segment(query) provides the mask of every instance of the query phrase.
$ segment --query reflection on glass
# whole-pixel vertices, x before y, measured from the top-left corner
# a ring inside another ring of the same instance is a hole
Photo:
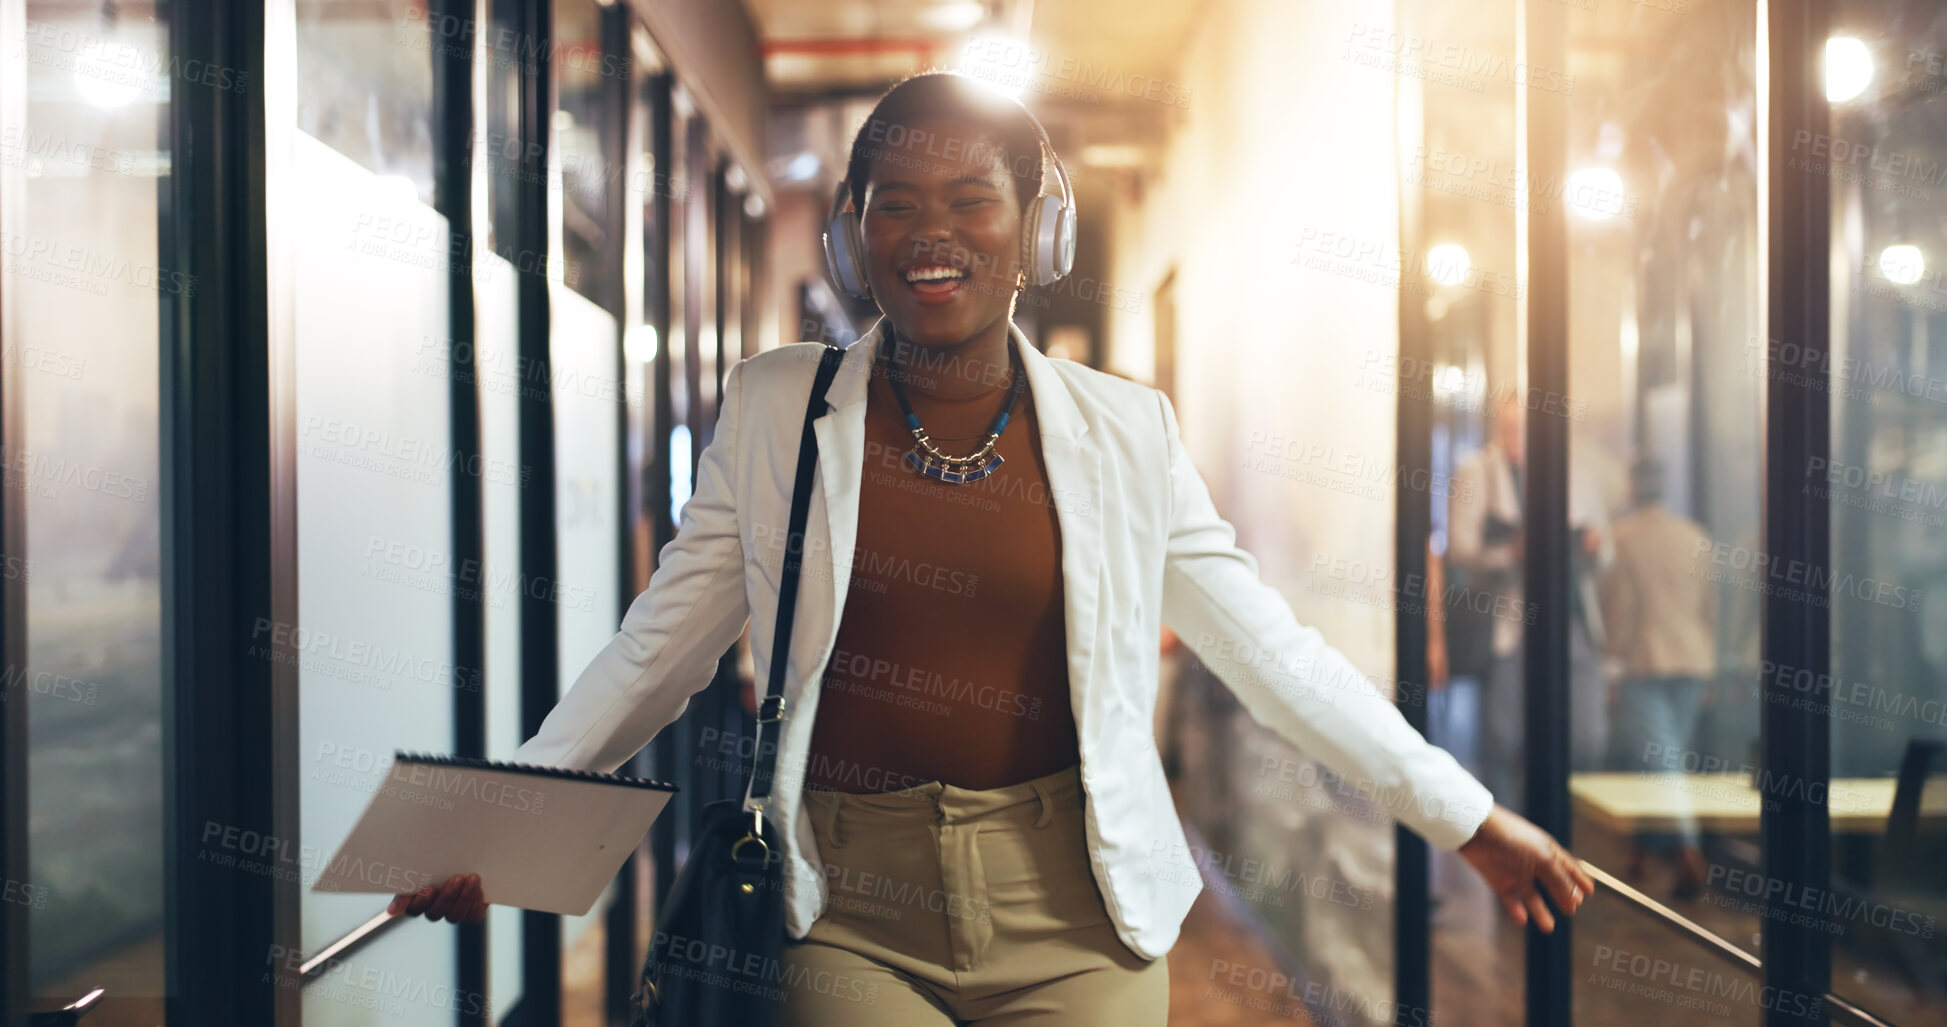
[[[314,864],[330,857],[387,777],[395,750],[452,751],[455,693],[483,688],[482,669],[453,663],[452,590],[477,588],[490,608],[507,605],[514,590],[463,565],[453,552],[452,475],[477,474],[489,488],[519,479],[515,464],[503,459],[456,461],[449,434],[449,225],[432,207],[431,52],[434,45],[471,45],[468,38],[444,38],[413,0],[360,5],[324,0],[298,0],[295,69],[297,101],[285,205],[268,213],[291,249],[290,303],[296,371],[298,623],[285,629],[299,650],[299,835]],[[484,994],[456,990],[454,930],[395,930],[333,965],[302,990],[304,1023],[326,1027],[438,1022],[489,1011]],[[304,888],[300,912],[302,951],[317,952],[384,908],[387,895],[320,893]],[[310,866],[302,879],[307,886],[322,867]]]
[[[689,257],[691,247],[689,236],[694,221],[688,214],[688,191],[671,197],[669,222],[665,227],[666,241],[665,256],[669,264],[669,337],[661,341],[669,361],[670,397],[670,423],[684,433],[681,439],[670,439],[666,451],[672,479],[683,481],[681,501],[672,499],[672,524],[679,515],[681,502],[688,498],[687,482],[701,448],[691,446],[688,427],[691,407],[697,402],[691,384],[690,319],[689,308],[694,304],[688,279],[696,272],[695,262]],[[670,130],[670,169],[689,167],[687,155],[691,133],[684,94],[680,88],[673,88],[673,115]]]
[[[552,67],[557,90],[549,160],[558,171],[558,194],[549,197],[558,225],[560,274],[551,295],[551,355],[556,451],[556,517],[558,558],[559,688],[564,693],[616,630],[620,617],[619,438],[624,397],[619,377],[622,301],[615,278],[601,270],[620,252],[618,200],[623,168],[604,147],[626,128],[610,113],[628,78],[628,55],[602,53],[603,8],[593,0],[561,0],[553,5]],[[606,912],[613,899],[613,885],[587,915],[562,920],[564,1017],[601,1019]]]
[[[608,276],[596,273],[615,244],[611,237],[618,227],[609,213],[610,196],[622,185],[622,169],[607,157],[603,142],[623,126],[607,124],[611,91],[619,88],[628,71],[626,55],[603,55],[601,44],[601,7],[593,0],[560,0],[554,5],[555,35],[552,55],[557,94],[551,157],[559,166],[562,258],[570,272],[565,280],[590,300],[614,310],[620,304]]]
[[[424,3],[413,0],[382,0],[376,3],[347,0],[296,0],[298,127],[375,174],[380,187],[429,205],[433,202],[431,106],[432,58],[435,48],[472,46],[464,27],[455,19],[434,19]]]
[[[452,663],[452,588],[478,587],[489,605],[511,603],[513,584],[486,580],[458,565],[451,545],[451,474],[477,473],[490,482],[518,477],[512,464],[454,461],[448,433],[447,274],[430,256],[446,250],[446,221],[416,199],[397,195],[365,169],[301,132],[296,134],[292,165],[302,202],[283,212],[294,247],[299,618],[288,633],[302,654],[299,711],[300,835],[308,851],[328,859],[387,780],[394,750],[452,751],[454,690],[479,691],[481,672]],[[303,990],[305,1024],[328,1026],[433,1022],[483,1002],[453,989],[455,932],[448,931],[394,931],[349,956]],[[305,888],[301,910],[303,952],[317,952],[385,907],[386,895],[321,893]],[[409,242],[375,241],[368,225],[394,225]],[[307,887],[322,866],[312,866],[303,878]],[[365,981],[390,981],[377,994]]]
[[[1519,318],[1526,291],[1516,265],[1517,214],[1530,201],[1516,177],[1515,88],[1506,81],[1402,78],[1399,89],[1417,93],[1423,136],[1401,162],[1405,202],[1422,212],[1418,249],[1423,249],[1426,350],[1421,358],[1400,361],[1380,397],[1398,392],[1401,402],[1432,402],[1432,537],[1429,541],[1430,594],[1442,599],[1429,613],[1428,735],[1485,784],[1500,803],[1520,811],[1523,690],[1521,650],[1525,614],[1521,538],[1525,412],[1515,387],[1520,375]],[[1455,1025],[1519,1023],[1522,1015],[1525,972],[1522,934],[1472,868],[1454,854],[1433,853],[1432,1020]],[[1456,5],[1416,0],[1401,7],[1400,34],[1464,49],[1482,60],[1513,62],[1515,4]]]
[[[618,497],[619,433],[624,397],[616,369],[620,366],[618,322],[607,312],[572,290],[557,287],[552,292],[550,349],[555,428],[557,584],[548,591],[556,606],[559,629],[558,689],[564,694],[617,630],[623,606],[619,588],[622,563]],[[578,1010],[599,1020],[602,1007],[601,978],[604,917],[613,898],[612,884],[587,915],[562,919],[564,1016]]]
[[[515,334],[517,322],[516,271],[503,258],[484,252],[476,254],[475,281],[476,328],[475,365],[481,403],[481,452],[487,464],[521,469],[516,473],[483,481],[483,579],[488,582],[516,581],[519,577],[519,504],[524,487],[535,487],[520,459],[518,432],[524,390],[534,387],[518,356]],[[510,599],[485,604],[485,715],[488,759],[510,759],[526,737],[521,720],[521,642],[519,602]],[[511,906],[491,905],[488,924],[488,990],[491,1008],[503,1014],[523,995],[522,911]],[[484,163],[476,165],[484,178]]]
[[[1571,700],[1573,837],[1578,855],[1753,953],[1759,920],[1734,884],[1757,865],[1759,804],[1751,773],[1757,739],[1758,594],[1740,586],[1743,561],[1727,554],[1756,551],[1762,462],[1758,268],[1756,17],[1748,4],[1707,0],[1679,14],[1646,8],[1578,10],[1569,19],[1568,167],[1569,236],[1570,392],[1563,407],[1571,442],[1571,480],[1589,489],[1596,517],[1584,532],[1570,587],[1597,662],[1577,669]],[[1753,972],[1724,960],[1657,920],[1609,895],[1584,908],[1576,927],[1572,982],[1578,1024],[1755,1022],[1778,1001],[1816,1003],[1818,996],[1772,997]]]
[[[699,116],[686,120],[687,142],[682,156],[691,188],[686,193],[680,217],[687,222],[682,253],[686,269],[684,277],[685,316],[690,338],[692,363],[685,366],[696,414],[690,421],[696,434],[696,453],[699,457],[713,429],[716,394],[715,356],[717,347],[716,256],[718,241],[713,230],[713,173],[717,159],[711,148],[709,124]]]
[[[6,501],[24,507],[26,551],[0,567],[8,581],[25,580],[27,643],[23,661],[4,668],[7,695],[27,705],[28,880],[7,883],[7,900],[27,905],[31,1007],[51,1009],[104,986],[109,997],[89,1023],[153,1025],[163,1016],[163,847],[158,328],[163,304],[193,293],[197,283],[158,253],[158,178],[170,172],[163,136],[172,89],[204,88],[194,81],[171,81],[167,32],[150,6],[31,1],[26,5],[21,48],[0,59],[0,93],[19,97],[0,127],[0,169],[19,189],[0,240],[8,334],[0,373],[18,377],[22,437],[8,440],[4,457]]]
[[[1829,460],[1804,470],[1807,494],[1830,505],[1832,658],[1829,678],[1772,668],[1783,697],[1826,707],[1832,720],[1830,811],[1834,838],[1831,898],[1806,910],[1832,934],[1834,992],[1898,1024],[1947,1025],[1947,756],[1947,492],[1947,127],[1947,81],[1938,5],[1917,0],[1847,0],[1833,5],[1827,91],[1834,100],[1829,131],[1805,140],[1806,158],[1791,173],[1826,175],[1832,195],[1831,451]]]
[[[472,141],[475,334],[475,370],[480,402],[481,453],[489,462],[521,468],[513,478],[483,482],[483,577],[487,582],[516,581],[520,575],[519,510],[524,488],[535,487],[519,451],[520,416],[535,375],[518,352],[518,271],[511,260],[518,254],[509,243],[518,222],[521,148],[515,138],[516,62],[507,47],[522,38],[509,20],[517,13],[512,2],[486,4],[489,19],[475,44],[476,68],[486,87],[474,99],[478,130]],[[523,742],[520,607],[518,600],[485,604],[485,726],[487,758],[508,760]],[[524,911],[504,905],[489,905],[487,927],[488,1024],[498,1025],[525,995]]]

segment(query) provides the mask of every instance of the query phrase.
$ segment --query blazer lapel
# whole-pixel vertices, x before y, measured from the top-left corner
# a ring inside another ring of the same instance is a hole
[[[1087,437],[1088,425],[1061,375],[1049,359],[1034,348],[1017,326],[1009,325],[1027,372],[1039,425],[1050,501],[1055,503],[1060,530],[1070,688],[1073,711],[1084,748],[1092,727],[1083,699],[1092,677],[1101,619],[1100,583],[1106,567],[1103,557],[1101,459],[1099,449]]]
[[[835,640],[848,587],[856,540],[863,463],[864,425],[870,371],[884,323],[884,318],[867,333],[848,347],[826,396],[829,411],[812,422],[819,449],[818,471],[826,513],[827,538],[821,554],[829,563],[818,587],[801,580],[801,592],[819,597],[820,603],[800,610],[822,608],[827,618],[822,635],[812,630],[799,633],[806,641],[807,667]],[[810,551],[816,519],[807,519],[807,560],[819,558]]]

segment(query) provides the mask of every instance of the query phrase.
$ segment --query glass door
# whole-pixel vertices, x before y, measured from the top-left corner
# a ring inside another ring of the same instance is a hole
[[[1453,486],[1433,514],[1430,733],[1479,772],[1502,801],[1557,830],[1607,881],[1564,941],[1511,930],[1457,864],[1435,863],[1432,1006],[1446,1023],[1511,1023],[1554,1009],[1578,1023],[1860,1022],[1941,1023],[1947,806],[1947,682],[1933,605],[1947,528],[1941,362],[1929,358],[1947,300],[1940,273],[1947,139],[1936,7],[1898,1],[1511,4],[1501,31],[1407,0],[1391,60],[1403,77],[1401,169],[1408,253],[1431,281],[1423,302],[1401,305],[1408,350],[1382,384],[1429,406],[1430,471]],[[1524,525],[1544,489],[1563,521]],[[1803,282],[1829,276],[1829,344],[1826,306]],[[1529,787],[1566,780],[1567,801]]]
[[[594,655],[614,636],[626,605],[621,593],[624,559],[620,513],[620,447],[626,400],[619,372],[622,360],[621,244],[621,155],[626,152],[623,115],[629,70],[627,55],[604,52],[605,7],[592,0],[558,0],[553,6],[552,62],[555,100],[550,147],[550,225],[549,344],[555,448],[555,518],[559,579],[555,586],[559,639],[558,689],[565,694]],[[604,922],[618,891],[613,882],[586,916],[562,918],[564,1018],[597,1022],[603,1012]]]
[[[1742,577],[1743,557],[1761,549],[1762,381],[1759,179],[1758,16],[1749,3],[1693,2],[1683,9],[1577,10],[1567,17],[1566,170],[1558,203],[1567,221],[1569,391],[1560,404],[1569,438],[1571,560],[1562,570],[1571,600],[1569,764],[1574,851],[1646,896],[1751,953],[1758,953],[1759,912],[1725,887],[1762,863],[1757,772],[1760,595]],[[1576,1021],[1589,1024],[1758,1022],[1775,1003],[1751,965],[1712,951],[1606,890],[1576,919],[1571,976]]]
[[[275,626],[296,640],[299,656],[299,834],[305,849],[328,859],[390,774],[395,750],[453,751],[455,691],[482,688],[480,669],[454,665],[454,591],[462,562],[453,542],[453,476],[505,477],[508,467],[456,457],[450,434],[449,223],[434,208],[433,52],[446,41],[424,9],[410,2],[360,6],[321,0],[294,0],[294,39],[288,41],[296,61],[273,72],[295,76],[295,109],[267,114],[290,119],[266,158],[272,237],[289,276],[272,281],[295,366],[298,616],[295,624]],[[327,962],[302,990],[304,1023],[338,1025],[437,1022],[480,1011],[484,996],[457,989],[456,933],[448,924],[399,921],[368,944]],[[320,867],[306,875],[301,898],[302,950],[316,954],[385,909],[385,895],[319,893],[308,888]],[[445,808],[476,799],[428,794],[427,803]]]

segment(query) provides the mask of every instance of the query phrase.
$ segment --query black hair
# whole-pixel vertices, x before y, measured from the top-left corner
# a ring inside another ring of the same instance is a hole
[[[1043,188],[1043,160],[1039,124],[1024,106],[977,79],[953,72],[929,71],[906,77],[883,94],[853,139],[847,167],[847,179],[853,208],[863,214],[867,179],[878,148],[901,146],[909,127],[923,120],[954,117],[984,127],[1005,168],[1015,179],[1018,203],[1023,213]],[[975,140],[960,141],[962,147],[974,146]]]

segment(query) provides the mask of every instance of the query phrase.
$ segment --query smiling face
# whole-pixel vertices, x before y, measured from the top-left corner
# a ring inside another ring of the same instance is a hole
[[[885,135],[901,140],[902,146],[879,145],[870,166],[861,221],[867,275],[875,300],[901,336],[923,347],[963,344],[997,325],[1003,334],[1011,311],[1020,256],[1023,213],[1010,163],[1022,156],[1003,153],[989,133],[970,121],[949,118],[920,120]]]

